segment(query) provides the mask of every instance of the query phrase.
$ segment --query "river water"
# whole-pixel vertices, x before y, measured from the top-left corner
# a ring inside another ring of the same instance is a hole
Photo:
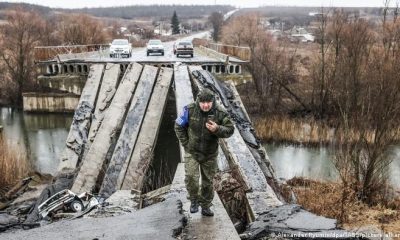
[[[9,108],[0,108],[0,123],[3,127],[3,135],[14,148],[28,155],[28,158],[36,170],[42,173],[47,173],[52,174],[56,173],[58,166],[60,153],[63,151],[73,116],[72,114],[42,114],[24,113],[20,110]]]
[[[67,137],[72,120],[73,114],[41,114],[25,113],[20,110],[8,108],[0,108],[0,123],[3,127],[3,136],[17,149],[26,153],[36,170],[42,173],[56,174],[59,162],[59,157],[65,146],[65,141]],[[337,174],[333,166],[332,162],[335,152],[334,148],[330,147],[312,147],[277,144],[272,143],[264,145],[276,171],[279,178],[289,179],[296,176],[301,176],[313,179],[324,180],[333,180],[337,179]],[[395,187],[400,188],[400,145],[392,148],[394,160],[390,166],[389,173],[389,177],[391,182]],[[171,126],[171,131],[167,135],[174,134]],[[157,155],[170,155],[165,152]],[[162,145],[159,141],[157,145]]]
[[[335,155],[335,151],[333,147],[325,147],[327,146],[316,147],[296,146],[292,145],[271,143],[272,144],[265,144],[264,146],[279,178],[289,179],[296,176],[300,176],[318,180],[336,180],[338,176],[336,171],[332,163]],[[390,166],[388,172],[390,181],[393,186],[400,189],[400,146],[396,146],[391,149],[392,153],[393,161]]]

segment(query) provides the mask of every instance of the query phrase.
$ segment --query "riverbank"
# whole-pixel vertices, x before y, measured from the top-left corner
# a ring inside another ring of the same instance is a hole
[[[359,139],[360,134],[357,130],[352,129],[347,132],[345,132],[342,128],[335,126],[334,121],[318,121],[312,118],[292,118],[285,116],[273,116],[271,117],[258,117],[253,120],[258,137],[264,141],[262,142],[278,142],[296,144],[312,145],[316,146],[332,144],[340,144],[348,140],[353,142]],[[374,134],[370,131],[365,137],[368,142],[372,142],[374,138]],[[400,140],[400,129],[396,129],[394,133],[398,140]]]
[[[387,234],[400,234],[400,197],[398,192],[396,197],[393,197],[384,204],[375,206],[369,206],[356,199],[356,193],[350,188],[346,187],[339,183],[335,182],[323,182],[296,177],[287,181],[288,186],[292,188],[296,195],[297,199],[297,203],[313,213],[327,217],[337,219],[340,226],[347,230],[364,229],[369,229],[373,231],[382,231]]]
[[[26,156],[23,152],[10,145],[3,137],[0,137],[0,198],[4,191],[10,186],[14,185],[18,181],[27,176],[28,172],[32,169],[30,165],[28,160],[27,162]]]

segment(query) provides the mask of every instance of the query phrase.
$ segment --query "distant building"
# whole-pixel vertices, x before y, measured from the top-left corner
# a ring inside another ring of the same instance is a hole
[[[314,17],[322,17],[323,15],[323,13],[317,12],[309,12],[309,14],[307,15]]]
[[[274,40],[277,40],[283,37],[283,34],[281,30],[277,29],[269,29],[271,30],[267,30],[267,33],[271,35]]]
[[[306,31],[306,29],[302,28],[294,27],[290,32],[291,39],[300,41],[301,42],[314,42],[315,38],[316,37]]]
[[[158,22],[154,29],[154,34],[157,35],[169,36],[172,35],[172,29],[170,28],[170,24],[166,22],[162,21],[160,22]]]

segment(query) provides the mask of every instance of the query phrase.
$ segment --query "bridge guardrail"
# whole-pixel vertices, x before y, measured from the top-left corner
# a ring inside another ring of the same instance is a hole
[[[34,57],[35,62],[45,61],[53,59],[58,55],[65,54],[75,54],[79,53],[88,52],[99,51],[103,49],[109,48],[109,44],[91,44],[87,45],[81,45],[59,46],[39,46],[34,48]]]
[[[208,48],[210,48],[218,52],[229,55],[237,57],[242,60],[247,61],[249,61],[251,57],[250,47],[244,47],[238,46],[228,45],[213,43],[209,43],[208,46]]]
[[[213,43],[206,39],[194,38],[192,42],[195,47],[199,47],[203,46],[203,47],[211,49],[219,53],[236,57],[244,61],[249,61],[251,57],[251,52],[249,47],[236,46],[232,45],[227,45],[223,44]]]

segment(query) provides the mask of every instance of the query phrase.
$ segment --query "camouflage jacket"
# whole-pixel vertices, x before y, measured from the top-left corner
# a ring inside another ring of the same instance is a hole
[[[210,157],[216,156],[218,153],[218,138],[228,138],[234,133],[234,126],[229,117],[228,113],[214,102],[212,107],[209,112],[204,112],[200,109],[198,101],[197,102],[185,106],[181,115],[175,120],[175,131],[178,138],[185,150],[187,152],[191,154],[195,160],[200,161],[205,160]],[[209,115],[213,115],[212,120],[219,125],[217,131],[214,133],[210,132],[205,126]]]

